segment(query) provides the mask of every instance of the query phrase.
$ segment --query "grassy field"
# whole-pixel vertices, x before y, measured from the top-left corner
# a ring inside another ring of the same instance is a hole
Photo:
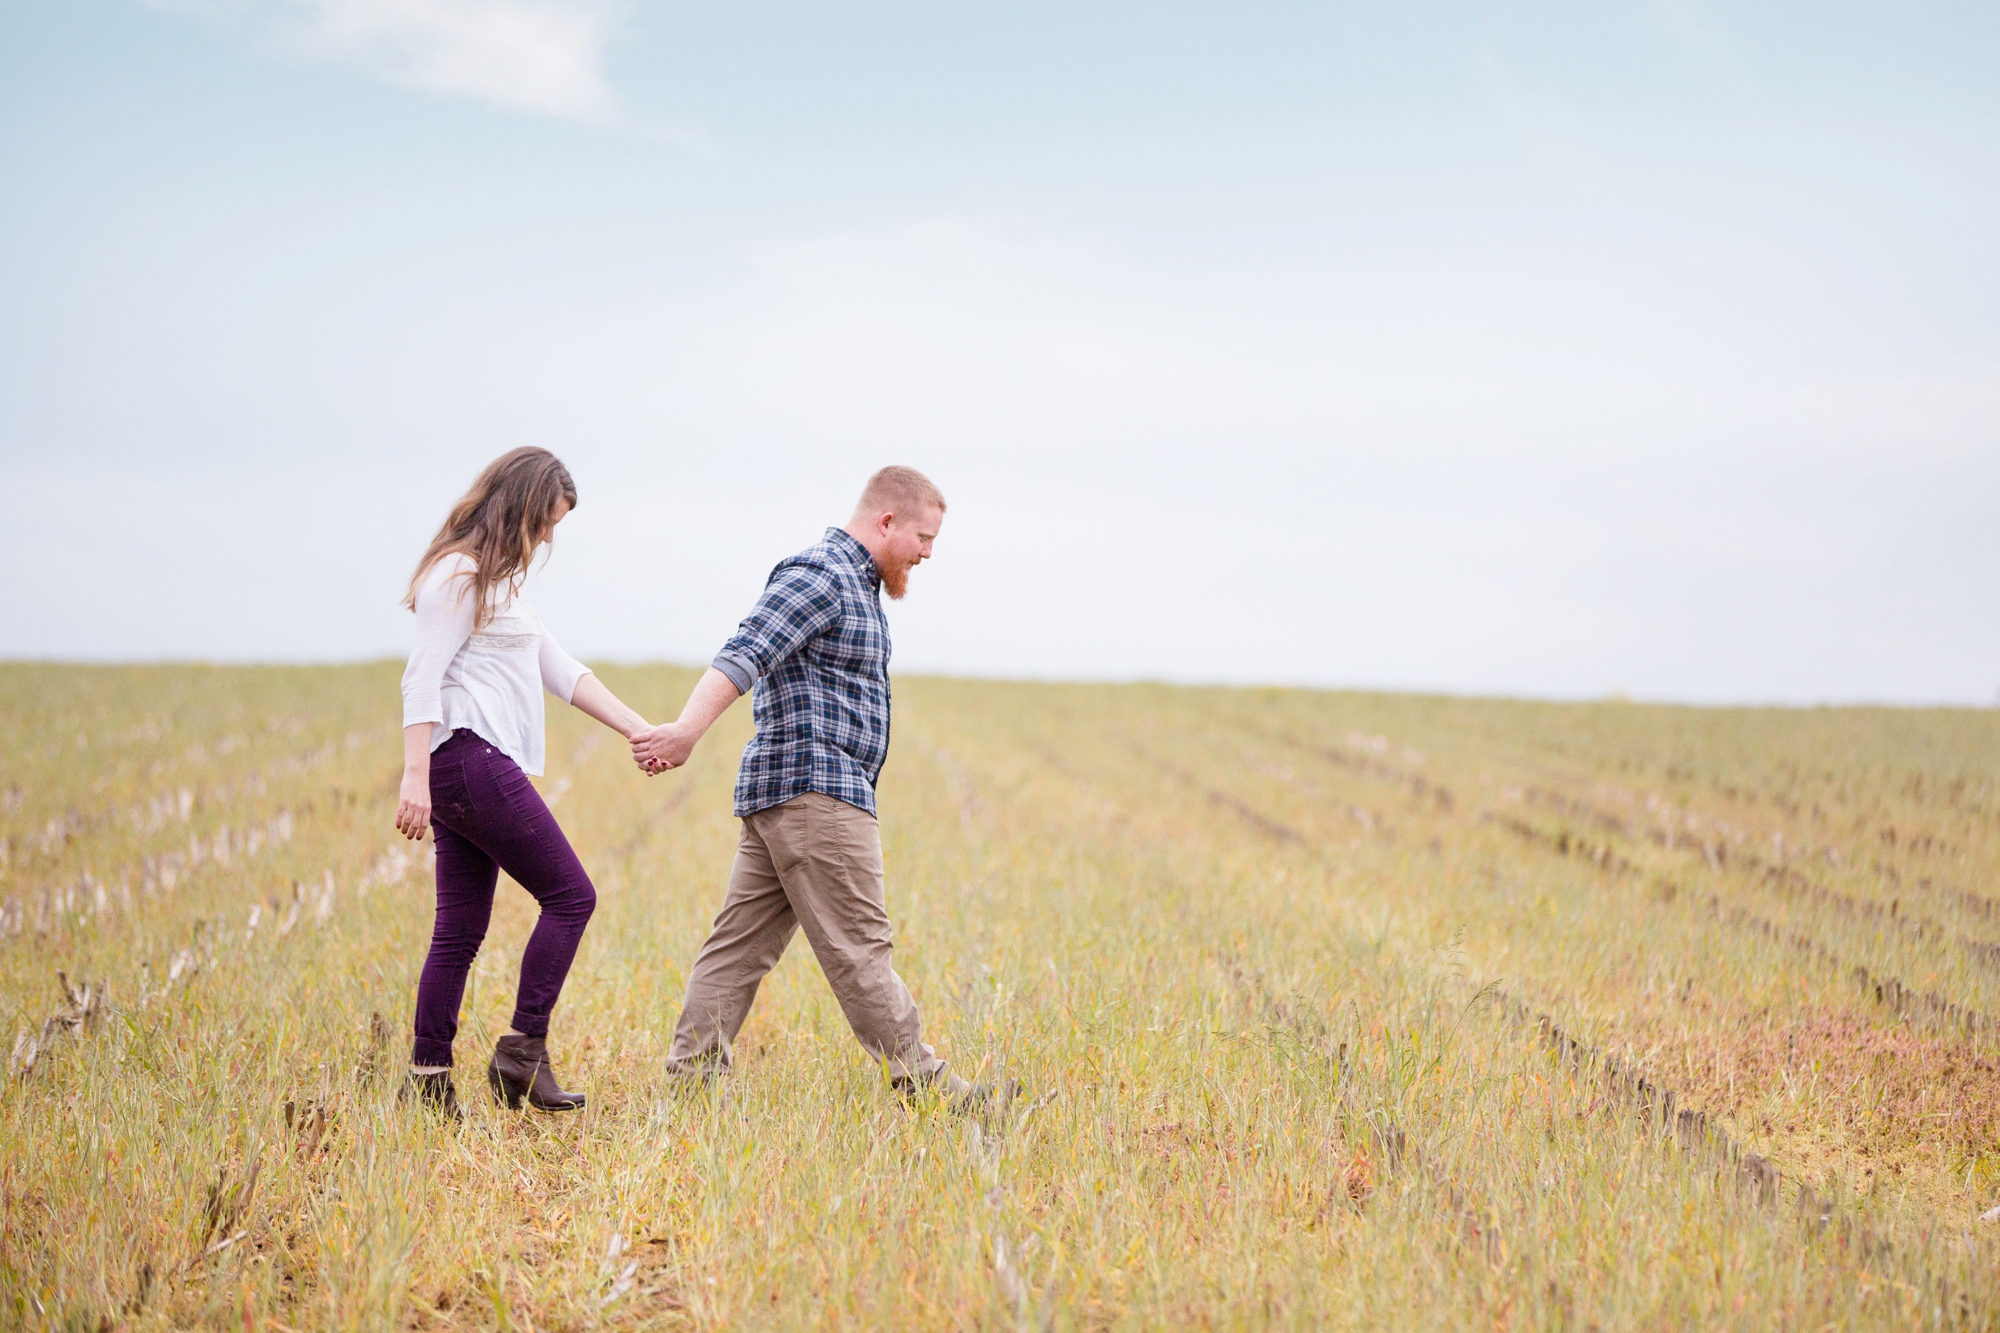
[[[684,772],[643,779],[614,736],[566,709],[552,710],[548,793],[602,896],[550,1036],[566,1080],[592,1096],[579,1117],[504,1115],[485,1099],[479,1071],[506,1018],[533,904],[508,884],[467,999],[458,1058],[473,1112],[453,1130],[397,1104],[414,986],[432,920],[428,864],[390,828],[399,758],[397,664],[317,669],[0,667],[5,858],[0,864],[0,997],[11,1060],[0,1099],[0,1323],[27,1328],[444,1328],[1831,1328],[2000,1327],[2000,1131],[2000,712],[1570,706],[1337,693],[900,681],[882,824],[899,962],[939,1050],[967,1075],[1019,1077],[1028,1094],[1005,1115],[974,1123],[896,1101],[854,1045],[801,940],[764,990],[726,1086],[680,1097],[660,1077],[684,975],[720,897],[736,836],[727,798],[749,711],[735,709]],[[657,667],[602,673],[649,717],[677,709],[692,673]]]

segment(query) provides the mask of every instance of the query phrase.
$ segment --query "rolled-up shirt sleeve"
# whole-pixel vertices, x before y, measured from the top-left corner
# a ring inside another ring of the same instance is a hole
[[[839,623],[842,608],[833,576],[809,565],[792,565],[773,574],[761,597],[711,663],[730,680],[740,694],[749,692],[755,681],[815,638]]]
[[[748,659],[742,655],[726,648],[718,652],[712,663],[713,667],[727,677],[740,695],[748,693],[753,686],[757,676]]]
[[[542,683],[547,692],[566,703],[572,703],[575,689],[582,677],[591,673],[588,668],[569,655],[551,635],[544,631],[539,644],[539,666]]]
[[[432,567],[414,597],[416,625],[413,648],[402,681],[405,727],[427,722],[443,723],[441,687],[444,674],[473,631],[475,617],[470,578],[459,577],[466,566],[462,558],[445,558]]]

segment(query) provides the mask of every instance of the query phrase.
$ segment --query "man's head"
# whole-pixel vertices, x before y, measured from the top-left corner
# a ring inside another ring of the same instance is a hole
[[[886,592],[894,600],[906,594],[909,571],[932,554],[932,546],[941,526],[946,505],[940,490],[927,478],[912,467],[892,466],[881,469],[869,479],[846,530],[870,551]]]

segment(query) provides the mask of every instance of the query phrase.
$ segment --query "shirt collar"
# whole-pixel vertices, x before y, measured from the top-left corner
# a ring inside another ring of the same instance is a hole
[[[880,574],[873,557],[864,545],[851,534],[838,527],[828,527],[826,534],[826,543],[830,548],[843,554],[864,573],[877,587],[880,583]]]

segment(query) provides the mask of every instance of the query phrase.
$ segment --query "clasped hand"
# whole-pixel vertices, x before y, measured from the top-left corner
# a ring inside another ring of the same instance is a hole
[[[651,776],[685,764],[693,749],[696,737],[680,728],[679,723],[664,723],[653,728],[635,733],[631,739],[634,763]]]

